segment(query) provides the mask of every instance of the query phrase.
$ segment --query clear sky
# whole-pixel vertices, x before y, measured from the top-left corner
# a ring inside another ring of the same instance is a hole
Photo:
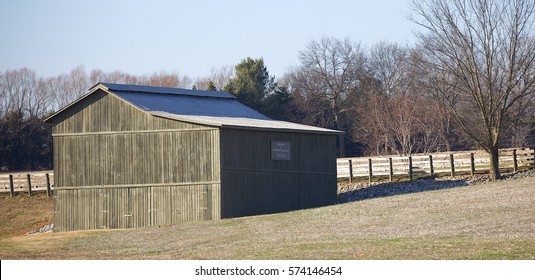
[[[246,57],[263,57],[270,74],[279,77],[291,66],[298,64],[298,52],[304,49],[310,40],[317,40],[326,35],[342,39],[347,37],[368,46],[383,40],[409,44],[415,41],[413,33],[417,26],[405,18],[404,14],[409,12],[409,0],[361,0],[293,1],[289,0],[251,1],[228,0],[224,1],[163,1],[158,0],[130,1],[96,0],[92,1],[72,0],[31,1],[27,0],[0,0],[0,71],[27,67],[46,77],[68,72],[76,66],[84,65],[87,71],[97,68],[107,71],[119,70],[137,75],[146,74],[158,71],[176,72],[193,78],[208,74],[212,68],[236,64]]]

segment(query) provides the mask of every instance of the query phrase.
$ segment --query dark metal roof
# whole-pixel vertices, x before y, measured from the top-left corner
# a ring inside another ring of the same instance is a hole
[[[112,91],[133,92],[164,94],[185,95],[201,97],[213,97],[220,98],[235,99],[236,97],[228,92],[216,91],[191,90],[187,89],[162,87],[146,86],[124,84],[104,83],[100,83]]]
[[[116,95],[143,110],[155,112],[165,112],[169,114],[193,116],[227,117],[238,118],[244,118],[266,120],[271,120],[268,117],[246,106],[234,99],[226,98],[201,98],[188,95],[180,96],[172,95],[168,94],[131,92],[123,91],[111,91]]]

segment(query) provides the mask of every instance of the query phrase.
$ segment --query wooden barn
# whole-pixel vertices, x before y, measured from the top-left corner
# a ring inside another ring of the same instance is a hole
[[[59,231],[111,228],[127,228],[273,213],[335,204],[337,190],[336,183],[336,138],[340,132],[321,128],[273,120],[240,103],[230,93],[104,83],[100,83],[90,89],[88,93],[45,120],[53,124],[55,199],[55,229]]]

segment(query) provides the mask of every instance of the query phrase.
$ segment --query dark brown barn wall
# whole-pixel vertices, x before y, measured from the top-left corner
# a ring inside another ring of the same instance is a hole
[[[336,165],[335,136],[322,134],[288,133],[261,131],[227,129],[221,129],[221,214],[222,218],[270,213],[322,206],[336,203]],[[271,139],[291,142],[291,161],[277,161],[271,159]]]
[[[220,185],[219,132],[217,128],[186,123],[152,116],[139,110],[116,97],[100,91],[69,108],[54,123],[54,163],[56,192],[55,219],[55,227],[57,231],[87,229],[110,228],[126,228],[220,218],[219,193]]]

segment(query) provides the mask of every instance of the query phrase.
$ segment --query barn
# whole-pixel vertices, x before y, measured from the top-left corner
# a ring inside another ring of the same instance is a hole
[[[46,119],[53,127],[55,190],[55,230],[60,231],[112,228],[129,228],[272,213],[329,205],[336,201],[336,141],[339,131],[273,120],[242,104],[231,93],[105,83],[99,83],[90,89],[88,93]]]

